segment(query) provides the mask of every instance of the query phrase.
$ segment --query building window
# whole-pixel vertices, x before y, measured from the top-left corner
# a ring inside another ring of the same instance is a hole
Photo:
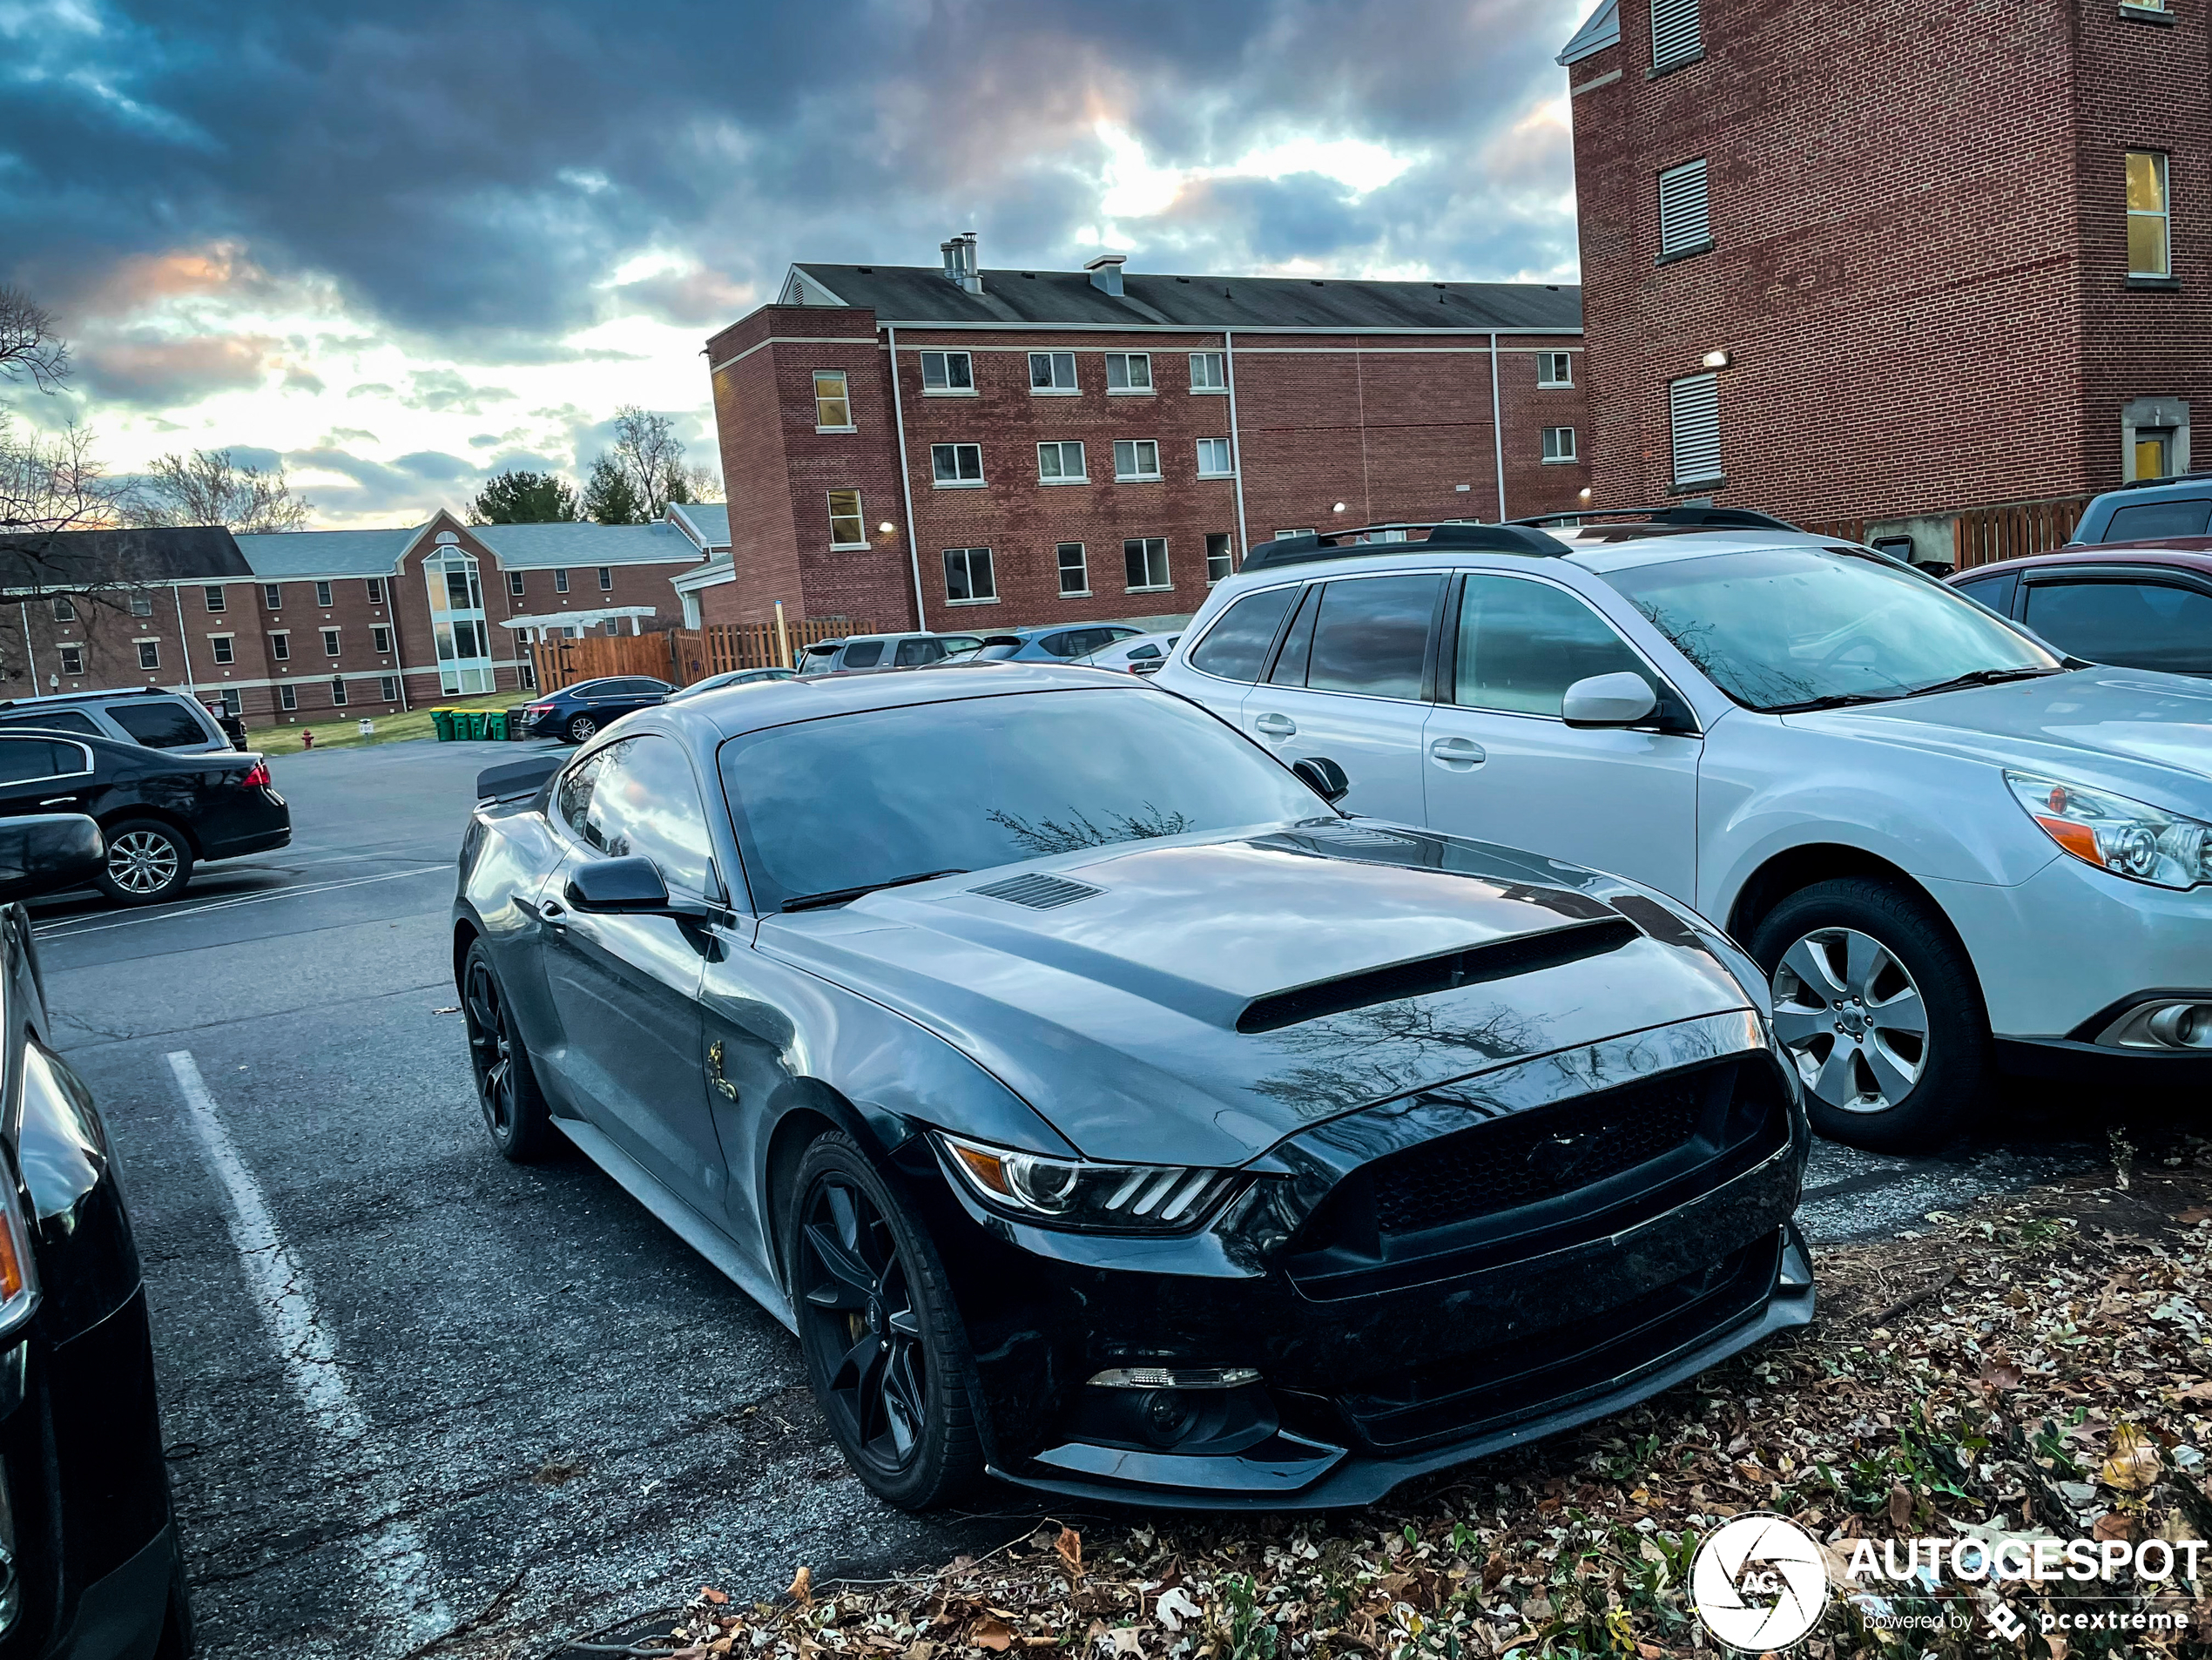
[[[556,594],[567,594],[570,590],[569,574],[567,569],[556,569],[554,573],[554,584]]]
[[[1674,482],[1678,485],[1710,484],[1723,479],[1716,375],[1707,374],[1673,381],[1669,387]]]
[[[612,571],[610,567],[597,567],[597,584],[601,592],[611,591],[614,585]]]
[[[1315,529],[1310,528],[1279,529],[1273,531],[1273,539],[1280,539],[1315,536]]]
[[[1067,483],[1088,482],[1083,443],[1074,441],[1057,441],[1040,443],[1037,447],[1039,479],[1041,483]]]
[[[507,582],[508,590],[512,597],[520,597],[523,596],[525,591],[525,580],[524,572],[518,570],[513,570],[507,573]]]
[[[263,595],[266,608],[273,611],[280,610],[281,605],[281,584],[271,583],[263,584]]]
[[[335,658],[341,654],[341,631],[336,628],[326,628],[320,631],[323,650],[327,657]]]
[[[1169,575],[1167,541],[1163,538],[1131,538],[1123,543],[1127,586],[1130,591],[1163,590],[1171,586]]]
[[[954,548],[943,550],[948,602],[966,604],[997,599],[990,550],[987,548]]]
[[[920,353],[924,394],[951,395],[972,394],[974,390],[971,355],[968,352],[926,350]]]
[[[866,549],[868,545],[860,492],[855,489],[839,489],[826,492],[831,544],[833,549]]]
[[[1210,587],[1231,575],[1233,563],[1231,536],[1226,533],[1208,533],[1205,538],[1206,579]]]
[[[59,649],[60,668],[63,674],[73,677],[81,676],[84,672],[84,647],[80,644],[63,644]]]
[[[818,431],[848,431],[853,429],[846,372],[840,370],[817,370],[813,376]]]
[[[1033,352],[1028,354],[1030,385],[1033,393],[1070,394],[1077,391],[1075,354],[1067,352]]]
[[[289,651],[288,631],[275,631],[269,634],[272,658],[277,661],[288,661],[290,654]]]
[[[151,617],[152,613],[152,599],[150,594],[141,591],[132,593],[130,597],[129,607],[131,614],[135,617]]]
[[[330,683],[330,701],[333,706],[345,706],[347,701],[346,685],[342,678],[334,678]]]
[[[397,676],[383,676],[379,678],[380,700],[388,703],[394,703],[399,700],[399,681]]]
[[[234,637],[228,635],[217,635],[210,637],[213,661],[219,665],[232,665],[234,661]]]
[[[1543,428],[1541,435],[1542,460],[1545,463],[1571,463],[1577,460],[1575,430],[1570,427]]]
[[[934,488],[978,487],[984,483],[979,444],[970,443],[941,443],[931,446],[933,480]]]
[[[140,640],[136,642],[139,665],[144,670],[158,670],[159,666],[158,642],[152,640]]]
[[[1568,352],[1541,352],[1536,354],[1537,385],[1546,388],[1564,388],[1572,386],[1572,354]]]
[[[57,596],[51,600],[51,611],[55,621],[62,623],[75,622],[78,614],[72,599],[67,597]]]
[[[1202,477],[1224,477],[1232,476],[1234,470],[1230,441],[1225,438],[1206,438],[1197,440],[1197,466],[1198,475]]]
[[[1154,441],[1115,441],[1116,479],[1126,481],[1152,481],[1160,478],[1157,443]]]
[[[2134,480],[2140,481],[2167,478],[2175,474],[2175,455],[2176,434],[2175,429],[2139,427],[2134,431],[2133,442]]]
[[[224,587],[219,584],[206,584],[203,589],[205,607],[209,613],[220,613],[226,609],[226,597]]]
[[[2165,278],[2171,276],[2168,159],[2164,153],[2132,152],[2126,156],[2126,176],[2128,273],[2131,277]]]
[[[1107,386],[1109,392],[1150,392],[1153,388],[1150,354],[1145,353],[1107,353],[1105,356]]]
[[[368,604],[381,606],[385,603],[384,584],[382,578],[368,578],[366,582],[366,592]]]
[[[1226,393],[1227,386],[1224,354],[1220,352],[1193,352],[1189,354],[1190,389],[1193,393]]]
[[[242,712],[242,701],[240,692],[236,688],[225,688],[220,694],[223,710],[226,714],[235,717]]]
[[[1652,33],[1652,69],[1661,72],[1703,57],[1699,0],[1654,0],[1651,14]]]
[[[278,689],[280,708],[288,712],[297,710],[297,690],[292,684],[283,684]]]
[[[1701,159],[1663,172],[1657,176],[1660,247],[1659,257],[1662,261],[1708,250],[1712,245],[1710,225],[1706,159]]]
[[[1059,592],[1062,597],[1086,597],[1089,591],[1085,545],[1079,542],[1058,543],[1055,550],[1058,572]]]
[[[391,634],[388,626],[379,626],[372,627],[372,639],[373,651],[379,655],[388,655],[391,650]]]
[[[314,584],[315,603],[319,608],[327,608],[333,604],[331,583],[327,581],[319,581]]]

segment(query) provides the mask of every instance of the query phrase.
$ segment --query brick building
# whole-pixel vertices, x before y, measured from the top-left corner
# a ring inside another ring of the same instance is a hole
[[[678,578],[686,604],[705,622],[765,622],[780,600],[792,617],[851,617],[884,627],[957,628],[1189,615],[1248,547],[1281,530],[1404,518],[1483,518],[1568,509],[1585,499],[1580,296],[1572,286],[1139,275],[1107,255],[1081,272],[979,270],[968,235],[945,244],[943,268],[794,265],[777,300],[714,335],[707,347],[725,480],[746,509],[732,529],[730,562]]]
[[[253,726],[372,716],[447,698],[525,689],[529,675],[527,640],[552,633],[635,632],[674,625],[681,609],[671,579],[726,553],[726,510],[719,505],[672,509],[664,521],[638,527],[574,523],[471,526],[443,510],[419,527],[234,536],[221,529],[71,532],[37,537],[37,570],[12,560],[1,590],[16,609],[20,642],[0,646],[0,695],[14,697],[159,684],[224,704]]]
[[[2212,396],[2212,86],[2205,0],[2015,0],[2002,5],[1925,7],[1898,0],[1778,7],[1751,0],[1605,0],[1567,47],[1590,374],[1590,442],[1597,503],[1619,506],[1686,495],[1913,536],[1916,557],[1946,561],[1961,509],[2076,496],[2189,465],[2191,412]]]

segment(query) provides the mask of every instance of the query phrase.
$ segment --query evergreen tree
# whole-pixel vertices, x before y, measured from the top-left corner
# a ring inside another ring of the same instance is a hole
[[[556,475],[511,469],[489,480],[475,497],[471,509],[471,521],[482,524],[574,522],[583,516],[575,490]]]
[[[645,505],[624,469],[613,457],[604,455],[596,462],[582,497],[584,515],[601,524],[635,524],[647,522]]]

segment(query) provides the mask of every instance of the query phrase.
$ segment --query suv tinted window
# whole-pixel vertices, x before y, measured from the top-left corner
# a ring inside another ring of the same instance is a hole
[[[95,722],[80,710],[55,710],[43,713],[21,714],[0,719],[0,728],[24,728],[78,732],[96,736],[105,735]]]
[[[947,654],[945,646],[936,639],[927,638],[912,638],[899,642],[894,660],[894,667],[915,667],[939,660]]]
[[[210,743],[210,735],[188,707],[179,702],[162,699],[108,705],[105,712],[141,746],[159,748],[177,748]]]
[[[557,795],[560,815],[581,839],[611,857],[640,855],[651,858],[669,886],[703,894],[717,892],[710,879],[711,844],[700,798],[691,768],[680,748],[667,738],[648,735],[618,740],[596,753],[563,779]]]
[[[1623,671],[1653,678],[1642,661],[1604,620],[1575,596],[1541,583],[1505,577],[1469,575],[1461,598],[1454,681],[1454,701],[1465,706],[1558,717],[1566,689],[1578,679]]]
[[[2212,673],[2212,597],[2193,589],[2148,581],[2031,582],[2023,621],[2047,641],[2067,651],[2098,663],[2196,674]]]
[[[2001,615],[2009,615],[2018,579],[2016,572],[2004,575],[1958,583],[1953,584],[1959,591]]]
[[[1415,575],[1331,582],[1321,591],[1305,684],[1309,688],[1409,699],[1420,696],[1423,668],[1441,578],[1432,575]]]
[[[2212,518],[2212,497],[2185,500],[2147,503],[2120,507],[2114,511],[2100,540],[2107,543],[2181,536],[2204,535]]]
[[[1283,617],[1300,590],[1295,584],[1248,594],[1230,605],[1190,653],[1190,661],[1197,670],[1227,679],[1251,682],[1258,678]]]
[[[844,648],[839,666],[848,669],[863,669],[875,667],[881,658],[886,643],[880,639],[852,644]]]
[[[0,740],[0,786],[85,771],[85,751],[75,746],[32,739],[10,737]]]

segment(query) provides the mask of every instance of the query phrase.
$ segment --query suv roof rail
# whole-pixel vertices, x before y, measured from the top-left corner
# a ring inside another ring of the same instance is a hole
[[[1450,549],[1556,557],[1570,552],[1567,543],[1538,530],[1517,523],[1494,524],[1458,520],[1376,523],[1327,532],[1275,538],[1250,550],[1240,569],[1250,570],[1320,560],[1429,550]],[[1387,540],[1373,540],[1379,533],[1397,533]],[[1426,533],[1417,540],[1412,532]]]
[[[41,694],[28,698],[0,699],[0,709],[50,702],[78,701],[92,698],[125,698],[134,695],[169,697],[185,695],[161,686],[145,686],[99,691],[89,690],[62,693]]]
[[[1568,511],[1511,520],[1509,523],[1531,526],[1560,525],[1575,526],[1596,520],[1641,519],[1656,525],[1689,528],[1777,530],[1802,533],[1802,527],[1770,515],[1746,509],[1678,504],[1651,508],[1631,508]]]
[[[2212,469],[2194,469],[2186,472],[2157,477],[2128,481],[2112,488],[2117,491],[2121,491],[2182,484],[2193,481],[2212,478]]]

